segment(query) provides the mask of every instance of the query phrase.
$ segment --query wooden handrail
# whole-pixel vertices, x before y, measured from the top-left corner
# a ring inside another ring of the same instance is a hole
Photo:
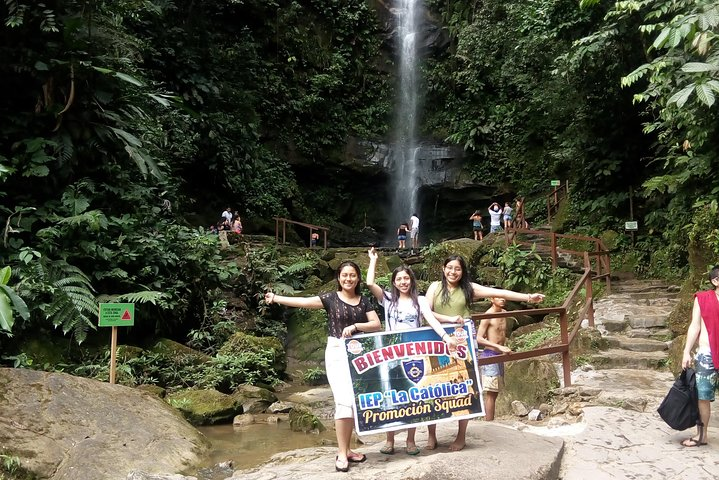
[[[606,285],[607,293],[611,293],[611,273],[610,252],[600,239],[583,235],[561,234],[547,231],[510,228],[505,235],[505,245],[507,246],[511,243],[527,246],[532,245],[539,251],[549,251],[551,256],[552,268],[556,269],[558,265],[558,258],[559,254],[567,254],[584,258],[586,254],[588,258],[585,262],[585,268],[594,264],[595,278],[604,278]],[[557,240],[562,238],[589,242],[593,244],[589,251],[583,251],[563,249],[558,246]],[[549,237],[550,243],[550,247],[532,242],[523,242],[516,239],[519,234],[545,237]]]
[[[552,217],[559,209],[561,202],[569,196],[569,184],[566,180],[562,185],[562,183],[545,196],[547,208],[547,224],[551,224]]]
[[[500,318],[516,316],[520,314],[536,316],[537,315],[559,313],[561,344],[529,350],[530,351],[506,353],[485,358],[478,358],[476,364],[477,366],[538,357],[558,353],[562,353],[563,378],[564,386],[571,386],[571,361],[569,349],[577,334],[584,318],[588,318],[589,326],[594,326],[594,312],[592,286],[592,269],[588,266],[589,256],[585,254],[585,270],[563,303],[561,307],[554,307],[517,310],[504,312],[471,314],[472,320],[478,322],[485,318]],[[578,314],[574,327],[569,332],[569,320],[570,310],[581,291],[583,286],[585,291],[584,305]]]
[[[292,220],[280,217],[273,217],[276,223],[276,244],[279,244],[279,240],[280,224],[282,227],[282,244],[286,243],[286,224],[294,224],[309,228],[309,245],[312,246],[312,235],[316,229],[323,232],[323,250],[327,250],[327,235],[330,229],[326,227],[311,224]]]

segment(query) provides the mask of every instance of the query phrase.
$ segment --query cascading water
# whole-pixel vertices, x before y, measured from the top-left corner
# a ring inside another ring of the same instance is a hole
[[[417,45],[421,0],[396,0],[397,10],[397,28],[399,44],[399,69],[398,102],[395,123],[395,135],[391,173],[391,205],[389,218],[392,222],[389,226],[389,230],[392,235],[400,223],[409,221],[410,216],[414,213],[420,214],[417,195],[419,186],[418,161],[419,146],[417,136],[418,112],[418,80],[419,58]]]

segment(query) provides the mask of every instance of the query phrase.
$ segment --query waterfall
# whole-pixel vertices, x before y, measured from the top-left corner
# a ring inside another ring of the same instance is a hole
[[[419,144],[417,137],[418,113],[418,80],[419,58],[417,45],[421,0],[397,0],[397,28],[399,44],[398,101],[394,126],[394,145],[392,157],[391,205],[388,217],[391,222],[389,226],[390,238],[395,239],[394,233],[401,222],[408,222],[410,217],[414,212],[420,216],[417,193],[419,186],[418,162]]]

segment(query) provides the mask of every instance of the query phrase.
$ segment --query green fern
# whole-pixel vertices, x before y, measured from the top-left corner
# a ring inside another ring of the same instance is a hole
[[[120,295],[116,296],[117,300],[132,303],[150,303],[156,305],[158,301],[162,300],[168,297],[166,293],[155,291],[141,291],[139,292],[133,292]]]
[[[96,328],[94,320],[97,315],[98,307],[90,279],[78,268],[65,263],[57,263],[50,276],[58,278],[52,282],[52,300],[45,313],[46,317],[52,321],[55,327],[61,327],[65,335],[70,331],[80,345],[86,338],[88,330]]]

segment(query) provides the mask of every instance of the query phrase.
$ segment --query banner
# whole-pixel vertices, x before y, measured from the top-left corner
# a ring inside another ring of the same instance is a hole
[[[479,373],[476,363],[476,353],[472,321],[467,319],[464,326],[446,326],[445,331],[457,340],[458,346],[452,353],[431,327],[408,330],[367,334],[345,340],[347,355],[352,379],[355,402],[355,426],[358,434],[376,433],[396,430],[447,421],[472,418],[485,415]]]

